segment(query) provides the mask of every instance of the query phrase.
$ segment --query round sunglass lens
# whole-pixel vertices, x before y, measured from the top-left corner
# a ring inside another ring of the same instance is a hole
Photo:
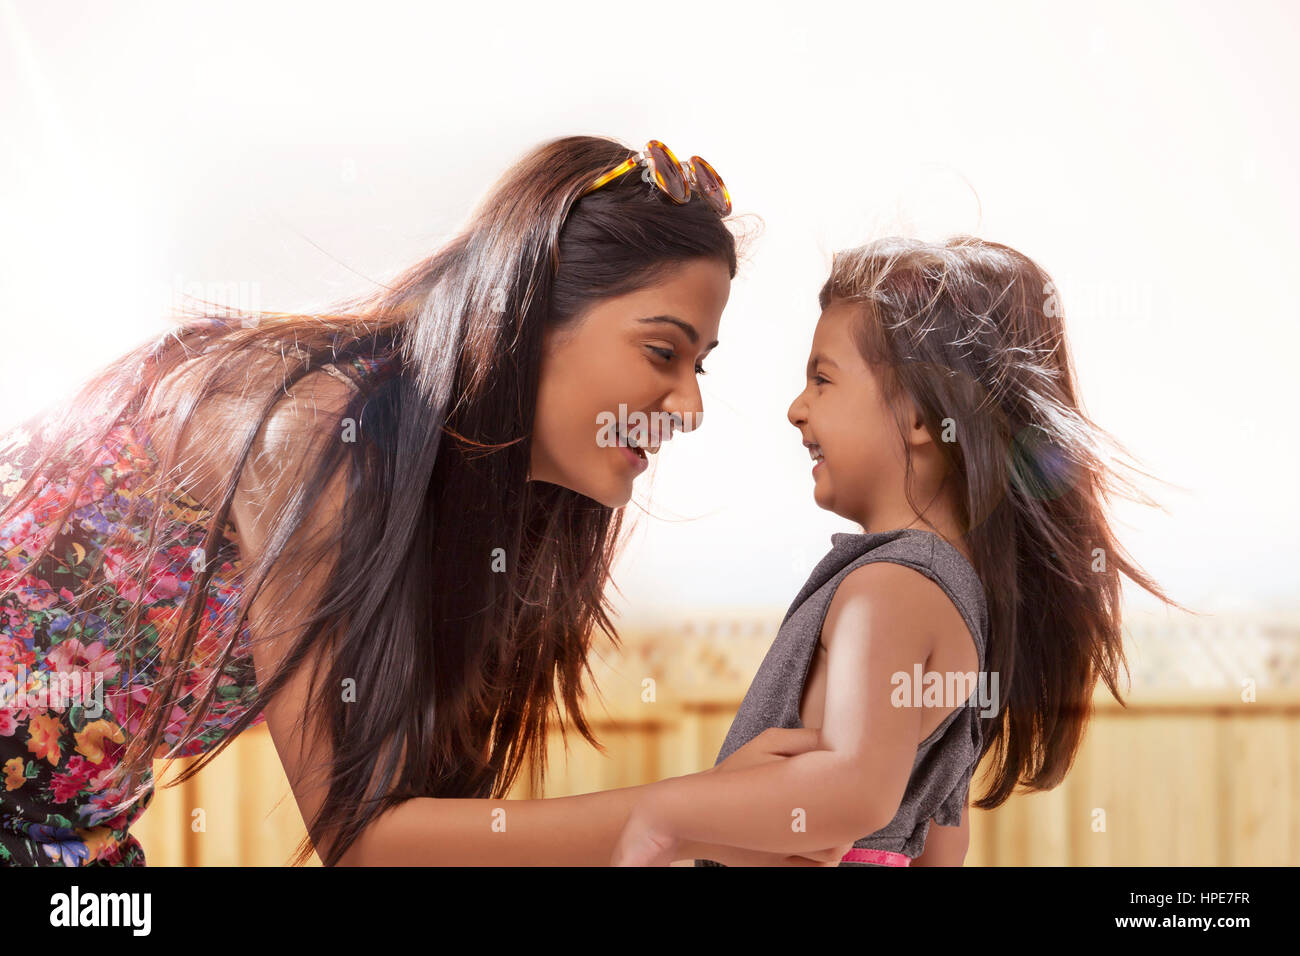
[[[707,201],[722,215],[727,215],[730,211],[730,201],[727,191],[720,178],[710,165],[700,157],[694,156],[692,160],[697,187]]]
[[[684,203],[689,199],[690,187],[677,160],[664,144],[654,141],[649,150],[656,178],[661,188],[676,202]]]

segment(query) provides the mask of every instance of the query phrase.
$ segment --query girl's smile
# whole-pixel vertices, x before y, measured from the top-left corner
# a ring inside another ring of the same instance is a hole
[[[805,440],[804,445],[808,447],[814,463],[812,473],[815,477],[824,464],[824,454],[817,443]]]

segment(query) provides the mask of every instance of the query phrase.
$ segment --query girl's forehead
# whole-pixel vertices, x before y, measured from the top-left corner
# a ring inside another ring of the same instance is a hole
[[[839,321],[844,321],[857,318],[863,315],[866,307],[864,303],[851,301],[843,299],[834,299],[823,309],[821,314],[822,318],[828,318]]]
[[[849,337],[850,322],[856,317],[856,309],[846,304],[833,303],[822,311],[817,323],[814,335],[815,341],[831,343],[848,341]]]

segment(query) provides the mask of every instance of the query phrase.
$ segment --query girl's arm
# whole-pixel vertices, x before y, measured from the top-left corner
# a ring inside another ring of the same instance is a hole
[[[799,754],[783,761],[723,774],[700,774],[656,783],[636,810],[629,830],[670,840],[725,844],[776,852],[794,852],[856,841],[884,827],[896,815],[914,763],[921,728],[921,707],[913,705],[910,689],[917,668],[923,671],[935,643],[923,609],[933,603],[938,586],[917,571],[894,563],[876,562],[854,570],[840,584],[828,610],[821,637],[828,649],[828,679],[820,750]],[[892,692],[899,674],[906,676],[908,694],[896,704]]]
[[[963,808],[960,826],[954,827],[940,826],[932,818],[922,854],[912,861],[911,866],[962,866],[969,848],[969,805]]]

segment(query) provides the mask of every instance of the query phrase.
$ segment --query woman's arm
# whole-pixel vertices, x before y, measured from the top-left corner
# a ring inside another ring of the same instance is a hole
[[[607,864],[612,847],[641,788],[627,788],[578,797],[541,801],[415,798],[377,816],[341,858],[341,865],[437,865],[542,863]],[[314,373],[302,379],[269,418],[249,460],[233,506],[242,560],[250,563],[263,549],[271,518],[305,475],[298,466],[307,460],[346,405],[352,387],[324,374]],[[325,795],[324,775],[333,758],[327,734],[301,727],[314,692],[308,680],[318,658],[313,652],[265,709],[267,724],[305,822],[310,823]],[[329,573],[331,561],[310,568],[293,589],[280,594],[270,581],[249,612],[253,636],[261,636],[268,609],[297,615],[309,611]],[[309,537],[326,532],[340,523],[346,484],[341,470],[298,532]],[[268,679],[296,634],[287,634],[270,642],[253,641],[259,684]],[[323,857],[330,836],[313,832],[313,840]]]
[[[568,797],[528,800],[446,799],[421,798],[409,801],[378,817],[343,857],[341,865],[428,865],[432,862],[460,865],[608,865],[617,840],[638,803],[665,781]],[[835,865],[848,846],[819,849],[806,843],[799,853],[767,853],[720,844],[678,841],[676,859],[710,859],[730,866]],[[786,761],[794,755],[815,750],[821,742],[817,730],[799,729],[771,729],[751,740],[717,766],[692,776],[733,773],[738,769]],[[557,831],[575,835],[562,841],[556,839]]]
[[[377,816],[339,859],[341,865],[607,865],[633,805],[653,784],[567,797],[532,800],[414,798]],[[265,546],[269,521],[304,476],[298,465],[307,460],[315,442],[330,440],[332,426],[345,407],[352,387],[320,372],[305,376],[271,415],[256,443],[232,506],[242,560],[248,567]],[[266,722],[304,821],[310,824],[326,793],[324,778],[333,758],[327,734],[307,724],[307,704],[315,692],[309,681],[319,658],[314,650],[265,708]],[[321,561],[287,589],[272,580],[250,608],[250,629],[254,637],[264,636],[268,608],[298,616],[310,610],[328,576],[332,561]],[[338,526],[345,493],[345,475],[341,470],[313,505],[299,533],[314,537]],[[268,679],[296,635],[286,634],[252,644],[259,684]],[[727,862],[732,849],[703,843],[685,849],[702,857]],[[331,834],[313,831],[312,838],[321,856],[326,854]],[[816,744],[796,738],[784,741],[785,751],[807,749]],[[813,864],[773,855],[768,864]],[[702,775],[722,775],[721,767]],[[735,857],[753,862],[754,854]],[[777,763],[791,758],[773,755]]]
[[[375,819],[342,857],[340,865],[466,865],[507,866],[517,865],[608,866],[614,845],[635,804],[653,784],[566,797],[516,800],[412,798]]]
[[[897,707],[890,692],[899,673],[912,680],[916,666],[923,669],[933,647],[933,633],[917,610],[934,598],[929,579],[907,567],[879,561],[852,571],[837,588],[821,632],[828,651],[828,680],[820,750],[796,755],[783,761],[729,773],[676,778],[653,785],[634,815],[635,830],[677,840],[725,844],[776,852],[798,852],[807,847],[851,843],[885,826],[896,814],[914,763],[921,722],[921,707],[910,706],[910,697]]]

